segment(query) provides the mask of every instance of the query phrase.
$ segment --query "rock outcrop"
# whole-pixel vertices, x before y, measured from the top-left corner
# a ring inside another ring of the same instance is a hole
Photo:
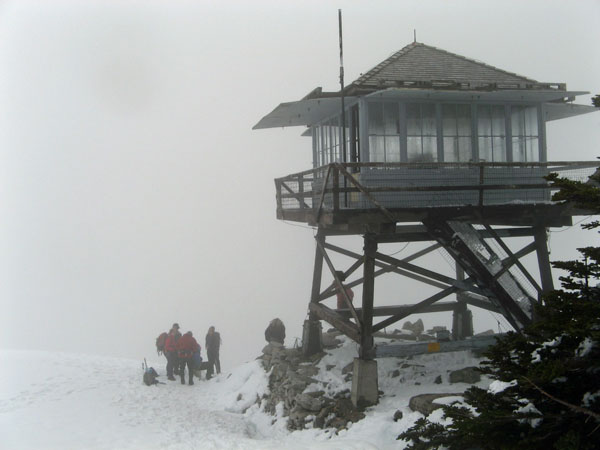
[[[313,377],[319,373],[317,366],[324,353],[318,354],[307,358],[303,357],[301,349],[289,349],[272,342],[263,348],[263,353],[261,357],[264,369],[269,373],[269,383],[270,395],[264,397],[261,401],[265,402],[265,411],[275,415],[277,406],[283,404],[283,414],[288,417],[288,428],[293,431],[309,427],[345,429],[349,422],[356,422],[364,418],[364,414],[354,407],[350,399],[350,389],[346,390],[331,397],[326,395],[324,391],[304,392],[307,386],[314,383],[319,384]],[[328,341],[332,346],[334,337],[328,337]]]

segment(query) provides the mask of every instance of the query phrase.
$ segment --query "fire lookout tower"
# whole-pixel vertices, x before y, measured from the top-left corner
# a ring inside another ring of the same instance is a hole
[[[540,82],[415,41],[398,51],[339,92],[325,92],[318,87],[299,101],[281,104],[258,122],[254,129],[306,125],[305,135],[312,139],[313,169],[276,179],[277,219],[307,223],[316,228],[316,251],[308,320],[304,323],[303,348],[308,355],[321,350],[321,319],[358,343],[360,352],[354,363],[352,402],[370,404],[377,403],[377,357],[385,356],[385,348],[375,346],[373,334],[415,313],[453,312],[452,340],[463,340],[473,335],[471,306],[502,314],[516,331],[532,321],[532,304],[553,287],[547,244],[547,228],[572,224],[572,216],[582,213],[568,204],[551,202],[551,187],[544,177],[552,172],[585,182],[596,169],[599,162],[549,162],[547,157],[546,122],[595,111],[594,107],[572,104],[575,96],[588,93],[567,91],[565,84]],[[375,278],[385,273],[394,273],[440,289],[437,293],[411,305],[375,306]],[[442,247],[454,260],[455,276],[450,277],[413,263],[416,259]],[[401,242],[431,243],[416,253],[399,259],[379,251],[384,244]],[[327,242],[328,237],[341,235],[363,236],[364,252],[359,254]],[[351,257],[355,262],[343,271],[335,267],[328,251]],[[534,251],[538,261],[538,277],[534,277],[519,260]],[[355,307],[343,287],[362,286],[362,307]],[[514,237],[527,238],[530,244],[513,253],[505,241]],[[325,302],[340,292],[346,308],[326,307]],[[322,278],[324,262],[333,276],[333,285],[322,288]],[[344,279],[354,274],[359,278],[342,285]]]

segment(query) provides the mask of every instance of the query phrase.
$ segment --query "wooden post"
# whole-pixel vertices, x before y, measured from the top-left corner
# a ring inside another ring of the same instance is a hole
[[[308,320],[304,323],[302,348],[304,354],[308,356],[322,351],[322,346],[321,325],[318,317],[314,312],[310,311]],[[315,255],[313,279],[310,303],[318,304],[319,300],[321,285],[323,261],[322,245],[325,241],[325,235],[322,229],[319,227],[316,237],[317,243],[315,251]]]
[[[361,343],[359,353],[360,359],[372,359],[374,358],[373,323],[374,288],[375,257],[377,250],[377,243],[373,235],[368,234],[364,236],[364,255],[365,259],[363,267],[364,271],[363,279],[362,312]]]
[[[378,403],[378,380],[376,354],[374,345],[373,334],[374,273],[377,248],[377,243],[374,235],[366,234],[364,238],[364,276],[362,306],[362,318],[359,353],[359,357],[354,359],[351,395],[351,402],[358,407],[365,407]]]
[[[547,243],[546,227],[534,227],[534,240],[536,247],[542,292],[542,294],[546,293],[554,289]]]

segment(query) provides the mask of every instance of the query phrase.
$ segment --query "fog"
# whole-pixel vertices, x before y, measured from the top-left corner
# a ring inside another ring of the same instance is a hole
[[[367,1],[220,1],[37,1],[16,0],[0,2],[0,310],[0,345],[4,348],[57,350],[142,358],[154,353],[154,338],[176,321],[184,330],[192,330],[202,345],[207,328],[213,324],[223,337],[221,356],[224,369],[257,356],[264,342],[263,331],[271,318],[280,317],[287,326],[288,346],[300,337],[310,295],[315,247],[312,228],[276,220],[274,178],[312,167],[311,140],[301,137],[302,127],[252,131],[251,126],[281,102],[298,100],[318,85],[329,91],[339,89],[337,9],[343,9],[345,71],[347,84],[413,40],[414,29],[419,41],[544,82],[566,82],[569,89],[600,93],[600,59],[598,55],[600,3],[596,1],[561,2],[557,1]],[[599,155],[600,113],[548,124],[548,160],[590,160]],[[392,277],[376,285],[375,303],[413,302],[424,298],[422,289]],[[552,260],[574,256],[573,247],[590,244],[595,235],[579,231],[577,226],[551,233]],[[476,332],[496,326],[496,317],[477,313]],[[423,316],[426,327],[438,324],[449,325],[450,316]],[[447,266],[442,257],[435,254],[430,265]],[[345,239],[345,245],[362,248],[360,240]],[[383,249],[387,254],[402,250],[403,244]],[[589,104],[591,95],[578,97],[577,103]]]

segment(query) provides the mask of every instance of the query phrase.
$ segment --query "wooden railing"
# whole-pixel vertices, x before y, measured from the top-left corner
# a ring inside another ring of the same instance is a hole
[[[471,205],[483,206],[491,204],[514,203],[549,203],[552,187],[544,177],[553,171],[567,178],[585,182],[600,165],[599,161],[561,162],[538,163],[335,163],[275,179],[278,212],[294,210],[312,210],[318,221],[324,211],[335,211],[353,209],[378,209],[392,220],[389,209],[406,208]]]

